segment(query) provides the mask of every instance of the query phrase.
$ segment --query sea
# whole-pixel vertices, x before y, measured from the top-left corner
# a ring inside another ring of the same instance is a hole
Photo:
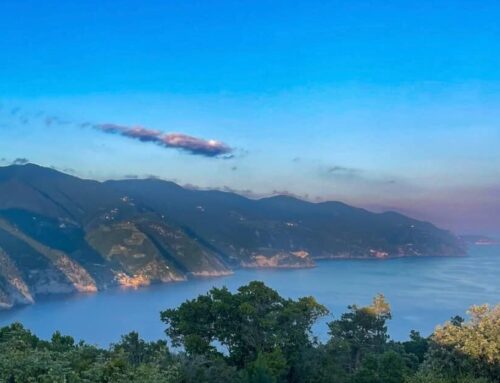
[[[121,336],[135,330],[146,340],[165,339],[165,326],[160,320],[160,311],[176,307],[185,301],[206,293],[213,287],[227,286],[232,291],[254,280],[262,281],[285,297],[294,298],[311,295],[331,312],[313,327],[314,336],[323,341],[328,339],[328,322],[340,317],[350,304],[368,305],[376,294],[383,293],[391,306],[393,319],[388,323],[389,335],[396,340],[406,340],[412,328],[425,336],[430,335],[436,326],[456,315],[467,317],[466,313],[469,307],[476,304],[500,304],[500,245],[478,246],[470,246],[469,255],[458,257],[412,257],[384,260],[318,260],[316,268],[304,269],[242,269],[227,277],[193,279],[185,282],[155,285],[135,290],[116,288],[93,294],[78,294],[66,296],[53,296],[37,300],[36,304],[0,312],[0,327],[18,321],[41,338],[48,339],[57,330],[76,339],[104,347],[119,341]]]

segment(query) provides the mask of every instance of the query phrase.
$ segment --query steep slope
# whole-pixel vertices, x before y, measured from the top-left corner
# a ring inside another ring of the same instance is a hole
[[[90,292],[116,285],[135,287],[152,283],[185,280],[188,275],[219,275],[231,272],[210,249],[205,249],[178,227],[171,225],[158,214],[137,205],[102,183],[80,179],[45,168],[31,165],[0,168],[0,245],[2,265],[0,269],[0,306],[9,307],[17,303],[29,303],[42,294],[67,293],[78,291]]]
[[[29,246],[32,249],[43,256],[60,271],[75,289],[76,291],[83,292],[93,292],[97,291],[95,282],[87,271],[62,251],[50,248],[35,240],[27,236],[18,229],[0,218],[0,230]]]
[[[80,291],[91,292],[115,285],[135,287],[161,282],[181,281],[193,276],[212,276],[229,274],[236,267],[312,267],[316,258],[385,258],[406,256],[461,255],[464,251],[461,241],[451,234],[432,225],[394,213],[376,214],[338,202],[312,203],[284,196],[253,200],[232,193],[188,190],[173,183],[157,180],[136,180],[99,182],[81,179],[35,165],[0,167],[0,307],[7,308],[17,304],[33,303],[39,295]]]
[[[29,288],[24,281],[20,271],[5,252],[4,250],[0,248],[0,308],[10,308],[16,304],[21,303],[21,304],[31,303],[35,302]]]

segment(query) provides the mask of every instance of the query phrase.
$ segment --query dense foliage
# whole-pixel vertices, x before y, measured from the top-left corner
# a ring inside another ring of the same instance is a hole
[[[166,341],[146,342],[136,333],[130,333],[106,350],[82,342],[76,343],[73,338],[56,332],[50,341],[41,340],[17,323],[0,329],[0,382],[166,382],[269,383],[292,382],[323,383],[498,383],[500,379],[500,307],[477,306],[472,308],[470,322],[457,317],[438,327],[432,336],[425,338],[413,330],[407,342],[390,341],[386,324],[391,318],[391,308],[382,295],[376,296],[369,307],[349,306],[347,312],[329,324],[329,341],[320,344],[313,336],[311,328],[318,319],[328,313],[327,309],[310,297],[294,300],[286,299],[260,282],[253,282],[233,293],[226,289],[214,288],[207,294],[186,302],[176,309],[167,310],[161,313],[161,318],[167,325],[166,333],[176,352],[171,351]]]

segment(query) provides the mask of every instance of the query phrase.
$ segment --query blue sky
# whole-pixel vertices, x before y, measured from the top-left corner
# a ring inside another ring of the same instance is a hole
[[[500,24],[500,4],[496,1],[126,1],[117,2],[3,1],[0,5],[0,160],[5,166],[19,158],[65,170],[84,177],[100,179],[153,175],[200,187],[216,187],[258,196],[282,191],[313,200],[337,199],[375,210],[395,209],[460,232],[482,232],[500,236]],[[156,133],[155,141],[138,140],[134,126]],[[230,148],[230,153],[205,151],[214,147]],[[190,138],[179,145],[172,137]],[[122,130],[103,130],[104,123]]]

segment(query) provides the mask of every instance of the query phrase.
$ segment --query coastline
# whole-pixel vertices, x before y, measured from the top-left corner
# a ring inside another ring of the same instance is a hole
[[[342,256],[324,257],[311,257],[312,262],[304,264],[289,264],[267,265],[243,264],[233,269],[225,271],[199,272],[194,272],[188,273],[186,278],[177,280],[159,281],[152,282],[148,284],[130,285],[119,284],[106,286],[105,288],[94,291],[74,291],[66,293],[59,293],[39,294],[33,302],[18,303],[11,306],[7,305],[0,305],[0,315],[20,308],[32,306],[45,301],[72,299],[79,296],[97,295],[103,292],[117,290],[123,291],[144,290],[157,286],[177,284],[181,284],[195,280],[215,280],[236,275],[240,270],[273,271],[283,271],[306,270],[321,267],[316,263],[327,263],[333,261],[386,261],[406,259],[424,259],[461,258],[470,256],[469,251],[465,254],[451,255],[399,255],[383,257]],[[470,245],[473,247],[487,247],[483,245]],[[488,245],[494,247],[500,245]]]

